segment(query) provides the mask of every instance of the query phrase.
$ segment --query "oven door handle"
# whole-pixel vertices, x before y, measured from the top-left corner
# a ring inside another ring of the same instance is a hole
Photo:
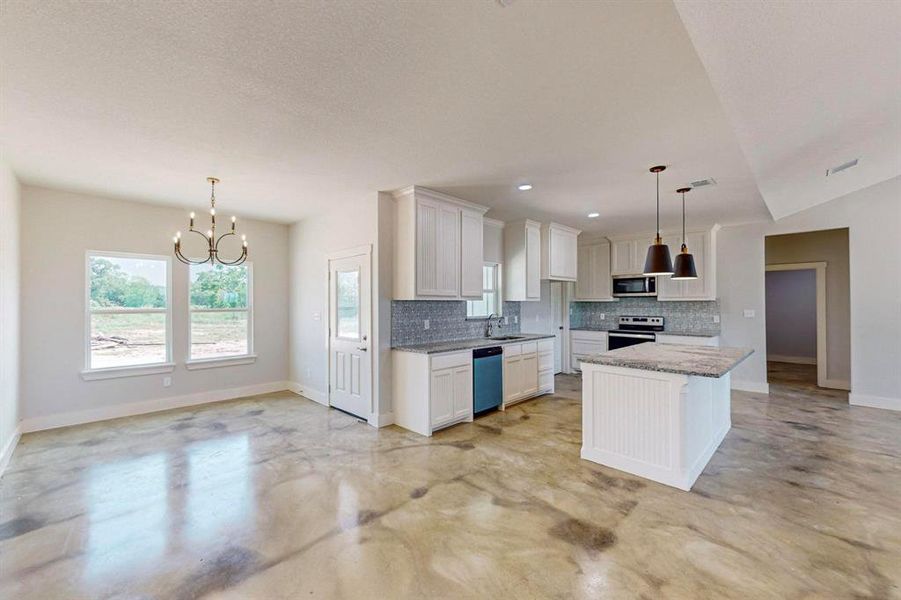
[[[656,340],[656,335],[652,334],[634,334],[614,333],[610,333],[609,337],[627,338]]]

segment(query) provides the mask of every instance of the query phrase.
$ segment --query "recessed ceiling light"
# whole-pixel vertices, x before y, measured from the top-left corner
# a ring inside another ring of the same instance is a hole
[[[517,186],[517,189],[521,191],[526,191],[531,190],[533,186],[530,184],[521,184]]]
[[[826,170],[826,177],[833,175],[850,168],[857,166],[859,159],[854,159],[839,165]]]
[[[591,212],[587,214],[588,218],[596,218],[600,216],[600,213],[596,212]]]

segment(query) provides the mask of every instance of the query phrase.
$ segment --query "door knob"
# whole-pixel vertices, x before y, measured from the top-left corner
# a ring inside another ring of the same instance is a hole
[[[367,347],[358,347],[357,350],[362,351],[364,352],[368,350]]]

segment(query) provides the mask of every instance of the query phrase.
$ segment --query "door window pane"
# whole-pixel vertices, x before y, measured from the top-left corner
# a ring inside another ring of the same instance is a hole
[[[192,359],[204,359],[244,355],[249,353],[248,342],[248,314],[245,310],[234,312],[191,312],[191,348],[190,355]]]
[[[166,315],[163,311],[154,313],[118,314],[95,313],[91,315],[90,368],[94,369],[165,362],[167,357],[166,340]]]
[[[337,314],[337,335],[342,338],[359,339],[360,335],[360,310],[359,301],[360,273],[357,269],[353,271],[338,271],[336,280]]]

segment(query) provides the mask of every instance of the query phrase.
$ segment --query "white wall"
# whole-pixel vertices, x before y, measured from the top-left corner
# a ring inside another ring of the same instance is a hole
[[[767,236],[765,242],[766,264],[802,263],[807,262],[826,262],[826,316],[827,378],[833,382],[847,384],[850,378],[850,334],[850,274],[848,229],[835,229],[785,235]],[[776,354],[783,354],[772,350]]]
[[[785,360],[789,362],[802,361],[815,364],[817,356],[817,324],[816,269],[792,271],[766,271],[766,328],[767,358],[774,361]]]
[[[176,364],[171,387],[163,388],[162,375],[145,376],[86,382],[79,376],[85,362],[85,254],[87,250],[112,251],[172,255],[171,238],[176,229],[186,230],[186,215],[191,209],[203,216],[203,198],[194,206],[179,209],[25,186],[22,190],[22,239],[27,241],[27,252],[22,255],[22,405],[23,428],[30,429],[95,420],[102,417],[169,407],[171,398],[210,399],[221,391],[239,388],[249,393],[261,386],[285,384],[288,372],[288,287],[287,226],[238,218],[240,230],[248,236],[254,275],[254,329],[257,360],[254,364],[194,371],[186,371],[188,268],[173,259],[173,353]],[[220,201],[220,211],[229,215],[227,203]]]
[[[884,182],[772,223],[762,223],[723,228],[719,233],[717,258],[718,290],[721,298],[722,344],[729,346],[748,346],[756,349],[754,354],[733,372],[733,386],[766,388],[766,338],[764,320],[764,237],[768,235],[849,227],[851,331],[851,402],[901,407],[901,234],[901,176]],[[744,318],[744,309],[756,310],[755,318]]]
[[[6,164],[0,161],[0,474],[14,447],[20,416],[20,381],[19,377],[20,355],[20,264],[19,260],[20,220],[20,188],[15,176]]]
[[[379,197],[374,193],[355,202],[340,202],[332,211],[305,219],[291,226],[289,236],[290,272],[290,379],[298,384],[304,395],[320,402],[327,403],[328,368],[327,349],[328,296],[327,279],[329,254],[346,249],[364,245],[373,245],[373,266],[371,276],[373,283],[373,332],[372,347],[379,347],[381,337],[377,322],[381,325],[379,294],[391,294],[391,286],[384,292],[377,288],[380,259],[376,249],[379,226]],[[374,381],[373,400],[378,402],[379,388],[378,381]],[[373,373],[384,367],[374,358]],[[390,309],[389,305],[387,334],[390,339]]]

